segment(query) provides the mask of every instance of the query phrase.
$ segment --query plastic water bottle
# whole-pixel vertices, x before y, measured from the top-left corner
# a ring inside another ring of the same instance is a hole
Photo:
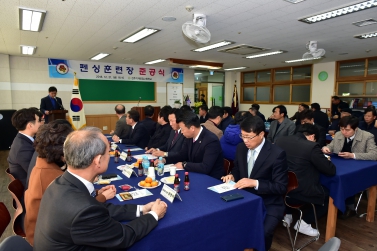
[[[265,122],[265,128],[268,132],[270,128],[270,123],[269,122]]]
[[[159,157],[159,159],[157,167],[158,167],[157,172],[158,176],[163,176],[164,174],[164,164],[162,160],[162,157]]]
[[[143,156],[142,163],[142,164],[144,171],[144,175],[148,175],[148,169],[150,165],[149,161],[147,157],[148,156]]]

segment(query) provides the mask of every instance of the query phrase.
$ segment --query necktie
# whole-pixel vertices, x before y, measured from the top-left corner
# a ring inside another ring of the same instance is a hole
[[[93,191],[90,195],[93,197],[96,197],[96,191],[94,189]]]
[[[178,135],[178,131],[175,131],[175,134],[171,144],[172,144],[172,146],[175,141]]]
[[[252,171],[254,164],[254,156],[255,150],[251,150],[250,148],[249,152],[250,150],[250,156],[248,162],[248,176],[249,178]]]
[[[352,146],[352,144],[353,140],[351,138],[347,138],[347,142],[350,147]]]

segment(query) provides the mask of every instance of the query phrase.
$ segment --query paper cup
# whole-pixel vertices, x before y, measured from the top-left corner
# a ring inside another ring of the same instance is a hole
[[[170,175],[173,176],[176,174],[176,167],[174,166],[170,166]]]

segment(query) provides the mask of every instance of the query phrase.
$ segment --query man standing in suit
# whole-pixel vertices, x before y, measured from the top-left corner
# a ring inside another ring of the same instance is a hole
[[[117,106],[116,104],[115,110],[118,120],[116,123],[116,128],[110,132],[111,135],[115,135],[119,137],[120,138],[128,138],[131,131],[131,126],[128,125],[126,121],[125,106],[120,104],[118,104]]]
[[[332,106],[331,110],[332,118],[335,119],[339,119],[340,113],[339,108],[348,107],[349,107],[349,105],[343,101],[337,96],[332,96]]]
[[[87,250],[126,249],[134,243],[144,237],[157,226],[158,220],[164,217],[167,209],[167,204],[159,199],[145,205],[115,205],[108,203],[100,203],[94,198],[95,190],[92,183],[98,175],[106,172],[110,158],[109,153],[110,148],[107,139],[98,128],[88,127],[81,130],[75,131],[68,136],[64,144],[64,156],[68,167],[66,173],[54,180],[46,190],[41,201],[35,232],[34,243],[34,250]],[[121,221],[131,221],[126,224],[119,223]]]
[[[149,136],[152,137],[154,134],[156,130],[157,123],[154,120],[153,122],[154,111],[154,107],[150,105],[146,106],[145,105],[144,111],[145,119],[140,122],[143,124],[147,131]]]
[[[222,120],[222,118],[224,114],[224,112],[222,108],[218,106],[213,106],[209,109],[208,116],[208,120],[204,123],[201,124],[206,128],[206,129],[210,131],[218,137],[219,139],[220,140],[223,135],[223,131],[218,128]]]
[[[57,93],[57,88],[53,86],[48,89],[49,95],[41,99],[40,108],[41,112],[45,115],[45,123],[48,123],[50,111],[55,110],[64,109],[62,104],[62,100],[58,97],[56,97]]]
[[[168,118],[170,110],[173,109],[169,106],[163,106],[158,115],[158,124],[155,132],[153,136],[151,137],[145,150],[147,150],[151,148],[156,148],[160,146],[164,145],[169,137],[171,131],[171,127],[168,122],[169,122]]]
[[[140,148],[144,148],[146,147],[148,143],[150,138],[148,133],[145,127],[142,123],[139,123],[139,121],[140,115],[138,111],[134,110],[131,110],[127,112],[126,119],[127,124],[131,126],[132,128],[130,135],[128,138],[121,138],[115,135],[112,138],[114,142],[118,143],[118,142],[123,144],[139,146]]]
[[[305,123],[300,126],[297,133],[291,136],[280,137],[275,144],[280,147],[286,152],[287,156],[288,170],[295,173],[299,184],[298,188],[290,192],[287,198],[287,202],[292,205],[306,203],[313,203],[315,206],[317,218],[321,217],[327,213],[329,197],[329,192],[327,188],[321,185],[320,180],[320,174],[331,176],[335,175],[336,171],[335,165],[324,156],[321,151],[321,147],[315,143],[319,133],[318,128],[314,125],[310,123]],[[314,211],[311,206],[303,210],[303,216],[300,225],[299,232],[311,236],[316,236],[319,234],[318,230],[312,228],[311,224],[315,222]],[[284,219],[289,226],[292,222],[292,210],[288,206]],[[298,221],[293,228],[297,230]]]
[[[223,156],[220,143],[217,137],[211,132],[204,127],[200,126],[200,121],[196,114],[195,114],[190,111],[185,111],[181,117],[176,118],[182,133],[186,138],[181,150],[179,153],[173,156],[170,155],[162,160],[169,164],[174,162],[177,169],[183,169],[190,172],[194,172],[206,174],[215,178],[220,179],[224,173],[223,164]]]
[[[329,120],[328,115],[320,110],[320,105],[317,103],[313,103],[311,104],[311,108],[313,112],[313,114],[314,122],[322,127],[327,131],[329,127]]]
[[[33,108],[24,108],[15,112],[12,117],[12,124],[18,131],[18,133],[14,139],[10,149],[9,154],[7,160],[9,164],[9,171],[15,178],[20,180],[24,186],[24,189],[26,186],[26,182],[29,164],[32,157],[34,153],[34,146],[33,148],[34,137],[38,130],[41,124],[42,117],[43,115],[37,110]]]
[[[299,113],[297,120],[300,121],[300,124],[296,126],[296,132],[298,131],[301,126],[307,123],[315,126],[318,130],[318,134],[316,137],[316,141],[320,146],[321,148],[326,145],[326,130],[322,127],[314,122],[313,111],[309,110],[305,110]]]
[[[243,140],[244,144],[240,143],[237,147],[236,156],[232,173],[222,178],[223,182],[236,181],[235,188],[246,190],[261,197],[266,208],[266,215],[264,222],[265,250],[269,250],[272,244],[273,234],[276,227],[283,218],[285,210],[285,206],[283,198],[288,182],[286,153],[280,148],[272,144],[264,138],[265,124],[259,116],[245,118],[241,123],[241,132],[240,136]]]
[[[273,109],[273,116],[275,120],[271,122],[270,129],[267,138],[271,143],[275,143],[278,137],[284,136],[293,135],[295,130],[295,125],[287,116],[287,111],[285,106],[281,105],[277,106]]]

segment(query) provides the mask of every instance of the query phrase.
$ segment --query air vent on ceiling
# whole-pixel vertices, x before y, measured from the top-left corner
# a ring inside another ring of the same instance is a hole
[[[352,24],[356,26],[361,27],[369,25],[376,24],[377,22],[377,20],[371,19],[366,19],[368,20],[364,20],[352,23]]]
[[[248,55],[261,52],[267,50],[269,50],[269,48],[264,48],[252,46],[250,45],[243,44],[219,50],[217,51],[222,52],[228,53],[242,55]]]

